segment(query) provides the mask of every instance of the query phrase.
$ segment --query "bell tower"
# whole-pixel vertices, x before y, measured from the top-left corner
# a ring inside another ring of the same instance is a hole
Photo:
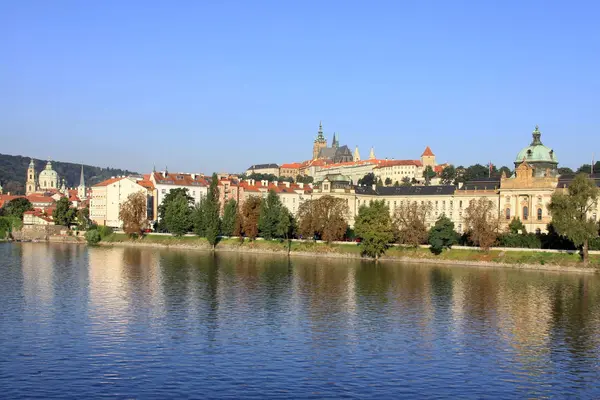
[[[33,159],[31,159],[27,170],[26,191],[26,195],[29,195],[36,192],[37,188],[35,176],[35,165]]]
[[[316,160],[319,156],[320,150],[327,147],[327,144],[326,139],[323,133],[322,124],[320,121],[319,130],[317,136],[318,137],[314,140],[313,149],[313,160]]]

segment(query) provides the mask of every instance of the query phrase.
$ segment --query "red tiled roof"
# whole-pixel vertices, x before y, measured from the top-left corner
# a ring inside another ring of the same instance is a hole
[[[425,156],[434,156],[434,154],[431,150],[429,146],[427,146],[422,155],[422,157]]]
[[[143,179],[145,180],[136,181],[137,184],[144,187],[148,189],[154,189],[154,185],[152,181]]]
[[[301,168],[303,164],[301,163],[290,163],[286,164],[282,164],[280,168],[283,169],[297,169]]]
[[[155,182],[158,184],[176,185],[183,186],[208,186],[208,182],[202,174],[195,174],[195,180],[192,176],[192,174],[174,173],[167,173],[165,177],[161,172],[154,172],[153,175]]]
[[[419,167],[423,165],[422,164],[421,161],[417,160],[389,160],[384,162],[376,167],[374,168],[382,168],[394,166],[415,166]]]
[[[24,214],[33,215],[48,222],[53,222],[53,218],[50,216],[53,214],[44,213],[38,210],[31,210],[29,211],[25,211]]]
[[[107,186],[118,181],[125,178],[121,177],[117,177],[115,178],[111,178],[99,183],[93,186],[98,187]]]
[[[49,203],[53,203],[56,201],[51,197],[33,194],[26,197],[31,203],[46,203],[51,204]]]

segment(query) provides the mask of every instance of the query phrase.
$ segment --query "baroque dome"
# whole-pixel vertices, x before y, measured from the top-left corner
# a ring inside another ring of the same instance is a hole
[[[541,139],[541,133],[538,126],[536,126],[532,134],[533,140],[531,144],[520,151],[517,156],[515,162],[516,164],[525,161],[531,164],[539,163],[558,164],[558,160],[554,151],[550,148],[542,144]]]
[[[58,175],[57,172],[52,169],[52,166],[50,161],[49,160],[44,170],[40,172],[39,177],[41,179],[45,178],[50,179],[58,179]]]

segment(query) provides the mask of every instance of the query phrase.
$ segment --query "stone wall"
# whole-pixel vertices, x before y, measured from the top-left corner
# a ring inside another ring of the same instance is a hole
[[[65,226],[53,225],[24,225],[21,230],[11,232],[13,237],[16,241],[48,241],[52,237],[69,237],[68,234],[69,229]]]

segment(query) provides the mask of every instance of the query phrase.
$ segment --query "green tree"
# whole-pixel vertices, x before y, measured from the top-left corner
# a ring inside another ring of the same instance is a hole
[[[180,194],[173,199],[170,200],[164,213],[164,221],[167,231],[176,236],[182,236],[190,231],[192,227],[191,209],[189,200],[186,195]]]
[[[401,179],[401,184],[399,186],[405,187],[409,187],[413,185],[412,184],[411,179],[407,176],[406,176]]]
[[[453,245],[458,242],[458,235],[455,231],[453,222],[443,214],[436,222],[434,226],[430,229],[428,241],[431,251],[436,255],[441,253],[445,248],[449,249]]]
[[[191,215],[192,226],[193,232],[197,235],[201,237],[206,237],[206,221],[205,214],[206,207],[205,202],[206,204],[206,198],[202,198],[199,203],[198,203],[192,208]]]
[[[509,230],[512,234],[517,234],[522,233],[520,234],[525,234],[527,233],[525,225],[524,225],[519,217],[514,217],[511,221],[508,226]]]
[[[159,220],[157,228],[158,232],[168,232],[165,220],[166,210],[170,203],[175,199],[180,196],[184,196],[187,200],[189,204],[193,204],[194,200],[188,193],[188,188],[177,188],[175,189],[171,189],[165,196],[162,202],[158,207],[158,220]]]
[[[431,179],[435,177],[437,175],[436,174],[431,166],[427,166],[424,170],[423,173],[423,177],[425,180],[425,185],[430,185]]]
[[[204,214],[206,225],[206,237],[209,243],[214,249],[218,240],[221,228],[220,212],[218,178],[216,174],[213,174],[205,202],[205,214]]]
[[[273,238],[278,237],[277,233],[277,229],[281,215],[281,209],[284,207],[278,195],[274,190],[270,190],[266,198],[262,203],[258,225],[259,231],[262,237],[269,240]]]
[[[388,177],[385,180],[385,186],[389,186],[392,185],[392,179]]]
[[[89,209],[90,208],[86,207],[84,208],[78,209],[76,215],[76,219],[78,224],[78,228],[81,230],[85,230],[89,229],[92,225],[92,222],[89,217]]]
[[[577,173],[591,174],[592,170],[591,164],[584,164],[578,168],[576,172]],[[593,172],[596,173],[600,173],[600,161],[599,161],[594,164]]]
[[[510,177],[512,174],[512,170],[509,168],[505,166],[502,166],[498,172],[498,173],[500,176],[504,173],[506,177]]]
[[[394,239],[393,225],[389,209],[384,200],[370,202],[369,205],[360,206],[358,214],[355,219],[354,231],[357,236],[362,239],[360,244],[363,254],[378,260],[380,256],[384,254],[389,245]]]
[[[440,174],[440,177],[443,185],[449,185],[453,184],[456,179],[457,176],[455,167],[452,165],[448,165],[450,166],[445,167]]]
[[[70,202],[67,197],[63,197],[56,203],[56,207],[53,213],[53,217],[54,221],[57,225],[67,226],[68,227],[73,224],[77,213],[76,209],[72,208]]]
[[[558,174],[561,175],[574,175],[575,173],[571,168],[565,167],[560,167],[562,168],[558,168]]]
[[[4,207],[4,215],[10,217],[14,217],[22,220],[24,212],[28,211],[33,209],[31,202],[26,198],[16,198],[9,201]]]
[[[399,182],[399,181],[396,180],[394,183],[394,187],[399,187],[401,186]],[[410,185],[410,181],[409,179],[409,183]]]
[[[296,178],[296,182],[299,183],[309,184],[314,182],[314,178],[312,176],[304,175],[298,175]]]
[[[375,184],[376,182],[376,178],[374,174],[375,173],[367,173],[361,178],[359,178],[358,183],[358,185],[367,186],[371,186]]]
[[[96,245],[97,244],[101,241],[101,237],[99,232],[95,229],[92,229],[85,232],[85,238],[88,244],[92,245]]]
[[[590,239],[598,237],[598,225],[593,219],[588,217],[588,214],[597,207],[599,195],[599,190],[594,181],[588,178],[586,174],[578,174],[570,184],[567,193],[558,192],[554,193],[548,208],[552,215],[552,224],[558,233],[568,238],[578,247],[582,247],[582,256],[584,264],[587,264],[589,257],[588,248]]]
[[[232,236],[234,233],[236,225],[236,221],[238,214],[238,203],[233,199],[231,199],[225,203],[223,216],[222,223],[222,231],[223,235],[228,236]]]

